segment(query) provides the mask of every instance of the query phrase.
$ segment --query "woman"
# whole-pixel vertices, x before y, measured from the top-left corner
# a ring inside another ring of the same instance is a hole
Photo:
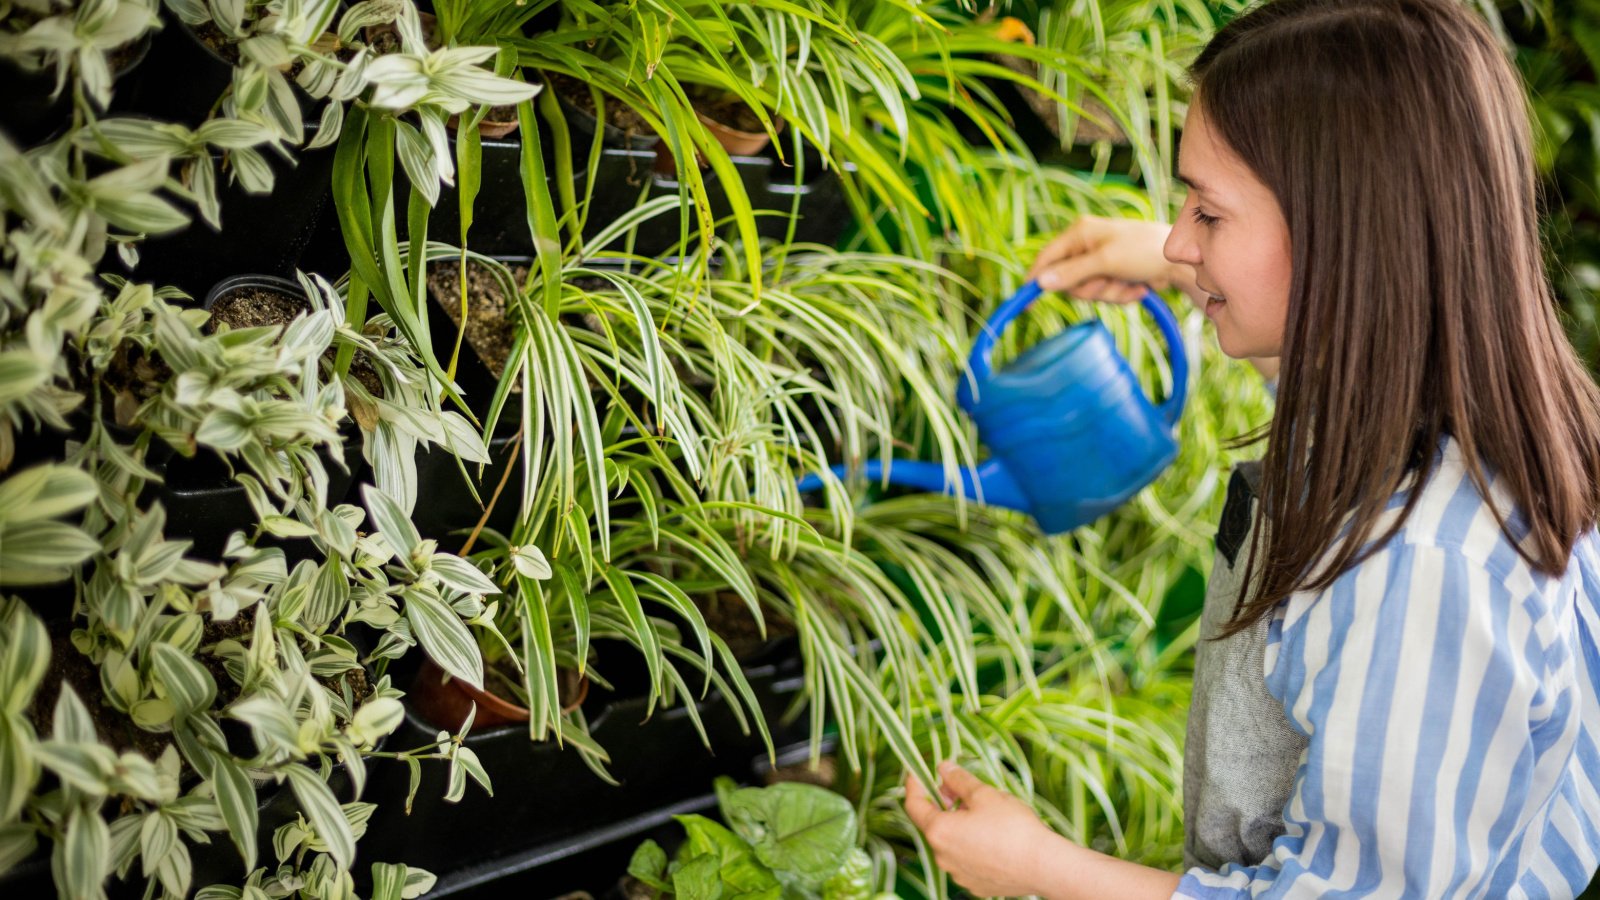
[[[1204,613],[1185,758],[1186,873],[1182,876],[1115,860],[1057,837],[1023,804],[948,762],[940,768],[946,809],[908,778],[905,805],[947,872],[976,894],[1068,897],[1575,897],[1600,863],[1600,536],[1600,394],[1562,335],[1541,261],[1527,111],[1518,79],[1486,27],[1457,0],[1275,0],[1225,26],[1191,68],[1196,91],[1180,146],[1179,172],[1190,193],[1175,226],[1084,219],[1046,247],[1033,268],[1043,286],[1085,298],[1129,302],[1148,284],[1179,286],[1204,308],[1224,352],[1278,373],[1278,402],[1263,461],[1235,470]]]

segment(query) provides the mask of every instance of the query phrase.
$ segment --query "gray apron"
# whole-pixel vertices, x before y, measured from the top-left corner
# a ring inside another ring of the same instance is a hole
[[[1263,658],[1271,616],[1264,617],[1246,629],[1220,642],[1206,639],[1221,633],[1235,608],[1253,536],[1260,462],[1246,462],[1235,466],[1216,540],[1215,564],[1207,588],[1195,658],[1194,690],[1187,725],[1183,779],[1185,836],[1184,867],[1204,866],[1215,870],[1228,862],[1256,865],[1269,856],[1273,841],[1285,831],[1281,811],[1289,798],[1307,738],[1289,724],[1283,706],[1267,691]]]

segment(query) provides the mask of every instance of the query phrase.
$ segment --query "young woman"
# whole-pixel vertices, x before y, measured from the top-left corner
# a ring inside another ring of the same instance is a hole
[[[1175,226],[1083,219],[1043,250],[1033,271],[1045,287],[1112,302],[1135,299],[1142,283],[1179,286],[1205,308],[1223,351],[1278,373],[1278,401],[1263,460],[1235,471],[1203,617],[1185,759],[1186,874],[1179,875],[1111,859],[1056,836],[1023,804],[948,762],[941,769],[943,805],[908,778],[905,807],[954,881],[981,895],[1037,894],[1052,898],[1231,897],[1575,897],[1590,881],[1600,860],[1600,395],[1562,334],[1541,261],[1527,111],[1518,79],[1489,31],[1460,0],[1274,0],[1225,26],[1192,67],[1195,93],[1181,143],[1179,172],[1190,193]]]

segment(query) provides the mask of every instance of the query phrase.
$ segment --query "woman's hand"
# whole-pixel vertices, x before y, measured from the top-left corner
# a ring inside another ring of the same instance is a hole
[[[1119,860],[1082,847],[1051,831],[1022,800],[989,786],[951,761],[940,764],[940,791],[950,809],[939,809],[914,776],[907,776],[905,809],[916,826],[921,830],[941,869],[970,892],[980,897],[1034,895],[1056,900],[1117,897],[1121,900],[1169,900],[1181,881],[1178,875]]]
[[[1042,249],[1029,272],[1029,278],[1036,278],[1044,289],[1065,292],[1081,299],[1123,303],[1134,302],[1142,298],[1146,285],[1159,291],[1175,284],[1193,294],[1192,269],[1168,262],[1163,249],[1172,226],[1156,222],[1084,216]]]
[[[979,897],[1040,894],[1049,880],[1042,872],[1052,845],[1065,840],[1054,834],[1021,799],[989,786],[953,762],[940,764],[940,790],[950,808],[943,811],[933,802],[914,775],[907,776],[905,807],[909,816],[924,835],[940,867],[960,885]]]

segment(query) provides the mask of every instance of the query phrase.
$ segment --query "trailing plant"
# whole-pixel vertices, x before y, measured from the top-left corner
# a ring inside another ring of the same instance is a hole
[[[3,600],[0,872],[46,850],[61,896],[99,897],[106,877],[140,875],[166,896],[181,896],[229,866],[199,862],[190,849],[225,833],[242,866],[243,888],[209,888],[201,896],[350,896],[356,842],[376,806],[359,801],[369,757],[417,767],[422,759],[448,760],[455,797],[469,776],[489,785],[457,733],[420,748],[374,750],[403,717],[399,696],[382,670],[416,643],[448,670],[481,683],[481,663],[464,619],[493,628],[483,597],[499,591],[477,568],[419,538],[381,487],[363,492],[368,512],[331,494],[331,466],[343,466],[339,426],[349,411],[368,430],[381,484],[407,486],[384,451],[385,435],[447,442],[468,458],[483,458],[482,442],[457,414],[442,411],[414,350],[385,316],[345,323],[346,300],[320,279],[304,279],[304,314],[269,327],[211,330],[208,312],[178,305],[180,293],[93,274],[111,234],[130,263],[139,236],[182,228],[188,217],[164,194],[195,203],[205,218],[217,222],[214,149],[242,180],[265,167],[253,147],[298,140],[298,102],[284,101],[286,63],[297,60],[302,85],[364,89],[360,71],[310,49],[335,4],[286,2],[199,9],[243,49],[232,89],[198,129],[100,115],[110,95],[96,55],[155,23],[143,4],[86,4],[15,30],[0,52],[55,63],[72,100],[68,130],[26,155],[0,137],[0,206],[6,267],[0,274],[0,463],[0,586],[30,586],[26,602]],[[193,557],[190,540],[173,536],[152,486],[197,453],[221,458],[254,513],[255,527],[229,536],[220,560]],[[275,783],[292,796],[299,815],[273,833],[274,864],[258,859],[258,792]],[[378,862],[371,877],[379,896],[416,896],[433,882],[429,873]],[[330,365],[337,353],[362,354],[381,388],[378,397]],[[335,763],[354,796],[341,804],[330,776]],[[334,137],[338,112],[324,115],[322,137]],[[270,191],[270,172],[248,185]]]

